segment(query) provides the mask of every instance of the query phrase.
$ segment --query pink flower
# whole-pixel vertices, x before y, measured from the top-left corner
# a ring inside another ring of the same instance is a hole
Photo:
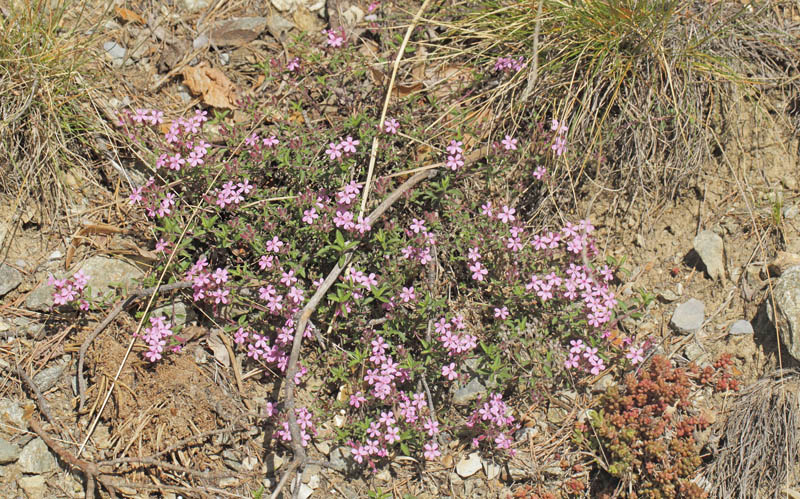
[[[359,391],[350,396],[349,403],[352,407],[359,408],[361,404],[365,403],[366,399],[363,395],[361,391]]]
[[[341,141],[339,145],[344,153],[349,154],[356,152],[356,148],[361,142],[357,140],[353,140],[352,136],[347,136],[346,140]]]
[[[300,59],[297,57],[295,57],[289,61],[286,67],[288,71],[293,72],[297,70],[300,66]]]
[[[516,150],[517,148],[516,144],[518,143],[517,139],[513,138],[509,135],[505,135],[505,137],[501,142],[505,150]]]
[[[555,152],[556,156],[561,156],[566,150],[566,139],[562,136],[556,136],[554,143],[550,148]]]
[[[492,218],[493,216],[492,207],[492,203],[491,202],[487,202],[481,206],[482,214],[488,217],[488,218]]]
[[[399,123],[396,119],[392,118],[387,118],[383,124],[385,132],[391,134],[396,134],[399,129]]]
[[[269,148],[273,147],[279,143],[278,138],[277,140],[276,136],[273,135],[268,138],[263,138],[262,142],[264,146]]]
[[[427,230],[425,226],[424,225],[425,221],[421,220],[415,218],[413,219],[412,220],[412,225],[411,223],[410,228],[415,234],[421,232],[425,233]]]
[[[439,450],[438,444],[432,441],[432,442],[424,444],[424,458],[430,461],[434,460],[440,456],[441,456],[441,452]]]
[[[141,187],[137,187],[139,188],[134,189],[132,193],[130,194],[129,198],[129,202],[132,206],[142,201],[143,197],[142,196],[142,192],[143,188]]]
[[[461,141],[451,140],[450,144],[446,148],[448,154],[453,156],[462,154],[463,152],[462,146],[463,144]]]
[[[336,48],[340,47],[344,44],[345,40],[344,30],[340,28],[339,33],[332,29],[330,30],[323,30],[323,34],[326,34],[327,36],[326,44],[330,47]]]
[[[333,160],[340,159],[342,156],[341,144],[338,144],[331,142],[328,147],[328,149],[324,152],[329,155],[330,159]]]
[[[556,119],[552,119],[551,122],[551,131],[555,131],[558,134],[562,134],[566,133],[568,129],[566,125],[560,124],[558,120]]]
[[[455,155],[452,155],[447,158],[446,166],[450,168],[451,170],[456,171],[460,167],[464,165],[464,161],[460,153]]]
[[[503,306],[502,308],[494,308],[494,317],[503,320],[507,319],[509,316],[509,312],[507,307]]]
[[[471,247],[473,248],[469,248],[467,258],[470,260],[474,261],[478,261],[481,257],[478,247]]]
[[[319,216],[316,212],[316,209],[313,207],[304,211],[302,221],[310,225],[313,224],[315,220],[319,218]]]
[[[633,365],[643,362],[644,358],[643,357],[643,349],[638,347],[638,350],[635,346],[631,346],[628,353],[627,352],[626,357],[630,360]]]
[[[516,219],[513,214],[517,213],[515,209],[504,205],[502,209],[501,213],[498,214],[498,218],[504,223],[512,222]]]
[[[484,277],[488,274],[488,270],[486,268],[482,267],[481,262],[477,261],[474,264],[469,266],[469,269],[472,273],[472,279],[479,281],[483,281]]]
[[[399,296],[401,300],[405,303],[409,302],[416,299],[414,290],[414,286],[411,287],[403,287],[402,291]]]
[[[458,374],[455,370],[456,366],[455,363],[451,363],[448,365],[442,366],[441,373],[442,371],[442,376],[446,378],[451,381],[458,378]]]
[[[533,173],[533,176],[538,180],[542,180],[542,178],[546,175],[547,171],[544,167],[540,166],[538,166]]]
[[[386,432],[384,436],[385,441],[389,444],[400,441],[399,432],[399,428],[395,426],[388,426]]]

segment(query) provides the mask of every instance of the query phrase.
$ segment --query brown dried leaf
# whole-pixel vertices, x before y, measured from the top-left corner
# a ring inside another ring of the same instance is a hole
[[[184,82],[191,92],[197,95],[202,95],[203,101],[208,105],[219,108],[233,109],[237,108],[235,104],[238,97],[238,93],[236,87],[224,73],[217,69],[209,67],[206,62],[202,62],[194,67],[187,67],[183,70],[182,74]]]
[[[421,90],[424,85],[420,82],[413,84],[400,84],[396,82],[394,83],[392,91],[392,97],[396,99],[403,98]],[[373,67],[370,70],[373,81],[379,86],[388,85],[389,77],[379,70]]]
[[[134,22],[142,24],[146,24],[145,20],[142,16],[135,12],[129,9],[121,7],[115,7],[115,12],[117,16],[121,19],[126,22]]]

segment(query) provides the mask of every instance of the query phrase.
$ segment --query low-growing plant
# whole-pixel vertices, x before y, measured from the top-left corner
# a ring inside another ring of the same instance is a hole
[[[624,386],[612,386],[601,398],[598,410],[590,411],[589,421],[579,424],[574,438],[577,443],[602,454],[608,473],[627,484],[635,484],[635,492],[629,497],[662,498],[682,497],[693,498],[709,497],[707,492],[692,480],[702,462],[701,450],[695,439],[695,432],[703,430],[710,424],[701,416],[695,414],[690,397],[695,382],[719,390],[738,390],[738,383],[728,370],[732,364],[729,356],[723,356],[712,366],[701,369],[692,364],[685,368],[673,367],[667,358],[656,354],[648,365],[637,374],[630,373],[625,377]]]

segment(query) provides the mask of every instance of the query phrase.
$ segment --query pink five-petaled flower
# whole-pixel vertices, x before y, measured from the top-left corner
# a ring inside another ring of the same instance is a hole
[[[432,441],[432,442],[424,444],[424,458],[430,461],[434,460],[442,455],[439,449],[438,443]]]
[[[328,149],[324,152],[329,156],[331,160],[341,159],[342,155],[342,148],[341,144],[331,142],[328,147]]]
[[[456,363],[451,363],[448,365],[442,366],[441,373],[442,371],[442,376],[446,378],[451,381],[458,378],[458,373],[455,371],[456,367]]]
[[[507,307],[503,306],[502,308],[494,308],[494,317],[503,320],[507,319],[509,316],[509,312]]]
[[[413,286],[411,287],[403,287],[402,291],[399,296],[401,300],[405,303],[409,302],[416,299],[414,288]]]
[[[422,232],[424,233],[428,231],[424,225],[425,221],[421,220],[415,218],[413,219],[412,220],[412,225],[411,223],[410,228],[415,234],[418,233]]]
[[[453,156],[462,154],[463,152],[462,146],[463,144],[461,141],[451,140],[450,144],[445,148],[448,154]]]
[[[543,167],[542,166],[538,166],[533,173],[533,176],[538,180],[542,180],[548,171]]]
[[[472,273],[472,279],[479,281],[483,281],[484,277],[488,274],[488,270],[482,266],[480,261],[476,261],[474,264],[469,266],[469,269]]]
[[[447,167],[454,171],[459,170],[457,169],[465,164],[461,155],[462,154],[457,154],[448,156],[446,164]]]
[[[383,122],[384,132],[391,134],[396,134],[399,129],[399,123],[396,119],[392,118],[388,118]]]
[[[518,140],[514,138],[509,135],[506,135],[504,139],[501,142],[505,150],[515,150],[517,149],[517,145]]]
[[[395,442],[400,441],[399,432],[399,428],[395,426],[388,426],[384,438],[387,443],[391,444]]]
[[[349,403],[352,407],[359,408],[361,404],[365,403],[366,399],[363,395],[361,391],[359,391],[350,396]]]
[[[552,119],[551,122],[551,131],[554,131],[558,134],[562,134],[566,133],[568,129],[566,125],[560,124],[560,122],[556,119]]]
[[[471,247],[473,248],[469,248],[467,258],[470,260],[474,261],[478,261],[481,257],[478,247]]]
[[[577,368],[579,364],[579,359],[580,359],[579,355],[571,354],[570,354],[564,365],[568,369],[573,368]]]
[[[492,207],[492,203],[491,202],[487,202],[481,206],[482,214],[489,218],[493,217]]]
[[[323,32],[327,37],[326,44],[331,47],[337,48],[342,46],[345,41],[344,29],[340,29],[338,33],[334,28],[329,30],[323,30]]]
[[[515,209],[507,206],[503,206],[502,210],[497,216],[503,223],[507,223],[512,222],[516,219],[514,215],[517,211]]]
[[[551,149],[555,152],[556,156],[561,156],[566,150],[566,138],[560,135],[556,137]]]
[[[316,209],[313,207],[304,211],[302,221],[310,225],[314,223],[315,220],[319,218],[319,216],[316,212]]]
[[[638,347],[638,350],[635,346],[631,346],[628,353],[627,352],[626,357],[630,360],[633,365],[636,365],[644,360],[643,355],[643,349]]]
[[[342,151],[347,154],[351,154],[356,152],[356,148],[361,142],[357,140],[353,140],[352,136],[347,136],[347,138],[341,141],[339,145]]]

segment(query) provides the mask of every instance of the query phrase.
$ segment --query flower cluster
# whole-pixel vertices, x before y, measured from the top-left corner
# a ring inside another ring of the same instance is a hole
[[[455,315],[448,321],[443,317],[438,320],[435,324],[435,331],[439,335],[437,339],[447,351],[450,356],[458,356],[472,351],[477,345],[477,336],[464,332],[458,332],[466,330],[466,326],[461,315]]]
[[[338,30],[331,29],[329,30],[323,30],[322,32],[327,38],[325,43],[329,47],[336,48],[340,48],[345,44],[346,40],[346,36],[343,27]]]
[[[81,297],[90,277],[85,275],[81,269],[70,278],[56,279],[53,275],[49,275],[47,283],[54,287],[53,300],[55,306],[66,305],[77,300],[80,310],[85,311],[89,310],[89,303]]]
[[[192,281],[193,295],[194,302],[205,301],[217,305],[224,305],[229,303],[230,290],[224,287],[229,279],[228,270],[221,268],[217,268],[213,273],[208,270],[209,262],[205,256],[201,256],[189,270],[186,275],[186,280]]]
[[[515,59],[511,57],[499,57],[494,65],[494,72],[502,72],[506,73],[511,72],[518,72],[526,67],[526,62],[524,61],[524,57],[520,56]]]
[[[551,131],[555,132],[554,142],[551,146],[551,148],[557,156],[563,155],[566,151],[566,133],[568,130],[567,126],[555,119],[552,119],[551,126]]]
[[[446,166],[455,172],[459,168],[464,165],[462,143],[463,142],[453,139],[450,143],[446,148],[448,156],[447,157]]]
[[[508,451],[510,455],[514,456],[515,450],[511,448],[513,441],[512,434],[519,427],[515,423],[515,419],[510,413],[510,409],[502,399],[502,394],[494,393],[489,396],[488,401],[480,402],[467,421],[466,426],[475,430],[479,430],[479,434],[473,438],[472,443],[474,447],[478,447],[484,442],[493,442],[495,448]]]
[[[411,430],[423,433],[432,438],[439,434],[439,424],[430,410],[424,393],[410,393],[401,389],[400,385],[409,380],[409,371],[395,362],[389,352],[391,346],[382,336],[378,336],[371,341],[371,354],[368,361],[374,368],[367,368],[363,380],[366,384],[367,392],[360,390],[350,395],[349,406],[356,408],[377,407],[381,416],[370,422],[363,442],[349,442],[355,460],[359,463],[366,462],[374,468],[374,459],[388,457],[388,448],[402,440],[401,431]],[[441,455],[436,440],[431,440],[424,445],[424,457],[431,461]]]
[[[244,200],[244,196],[250,194],[255,187],[246,179],[241,182],[235,183],[231,181],[226,182],[221,189],[215,189],[212,193],[216,198],[215,204],[221,208],[237,206]]]
[[[301,444],[303,447],[307,447],[312,437],[316,435],[317,431],[313,422],[311,413],[306,407],[297,407],[295,410],[296,420],[300,430]],[[285,442],[291,442],[292,437],[289,428],[288,419],[280,423],[280,428],[274,434]],[[269,403],[267,415],[269,418],[275,414],[274,404]]]
[[[161,359],[163,350],[168,338],[173,335],[172,326],[169,322],[166,322],[166,316],[150,317],[151,327],[145,329],[144,333],[141,337],[148,347],[143,356],[151,362],[155,362]]]
[[[352,136],[348,136],[343,141],[340,137],[340,143],[331,142],[325,152],[331,160],[340,160],[344,157],[350,156],[356,152],[356,147],[360,144],[360,140],[354,140]]]
[[[570,341],[571,346],[568,359],[563,363],[567,369],[576,369],[580,367],[585,371],[589,372],[593,375],[597,375],[601,372],[605,370],[604,360],[597,355],[598,349],[585,344],[580,339]]]
[[[406,232],[406,236],[408,237],[410,244],[401,249],[401,254],[404,259],[417,261],[422,265],[426,265],[433,260],[433,249],[436,244],[436,237],[425,225],[425,220],[413,218],[412,222]]]

